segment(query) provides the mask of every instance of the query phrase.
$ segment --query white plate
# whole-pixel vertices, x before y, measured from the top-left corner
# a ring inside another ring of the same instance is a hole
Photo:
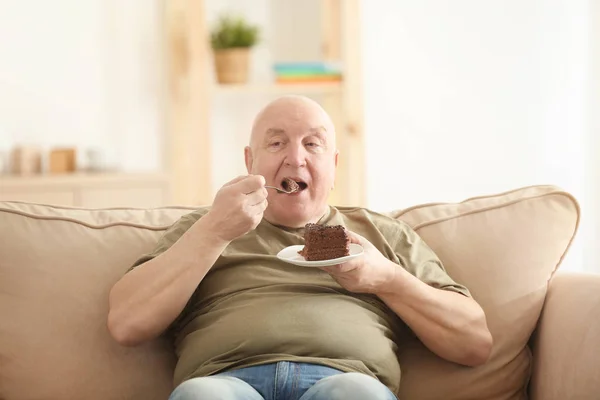
[[[339,264],[363,255],[363,247],[357,244],[351,243],[349,246],[350,255],[333,259],[316,261],[307,261],[297,252],[302,250],[305,246],[301,245],[296,245],[287,247],[280,251],[277,255],[278,258],[285,262],[300,266],[309,267],[318,267],[329,266]]]

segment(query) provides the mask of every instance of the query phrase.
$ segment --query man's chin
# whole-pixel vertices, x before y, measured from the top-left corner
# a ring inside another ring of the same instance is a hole
[[[302,228],[311,220],[311,216],[303,209],[301,210],[294,207],[284,209],[276,210],[267,210],[264,216],[266,220],[273,224],[287,227],[292,228]]]

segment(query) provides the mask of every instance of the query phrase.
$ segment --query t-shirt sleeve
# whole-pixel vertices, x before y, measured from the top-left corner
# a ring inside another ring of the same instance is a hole
[[[152,252],[141,255],[131,266],[128,271],[128,272],[141,265],[153,259],[167,250],[199,219],[206,212],[200,211],[195,211],[191,213],[184,215],[167,229],[159,239]]]
[[[439,289],[453,291],[471,298],[469,290],[463,285],[454,281],[446,271],[441,261],[435,253],[415,231],[408,225],[399,221],[398,233],[394,247],[395,253],[399,260],[401,265],[410,273],[425,283],[431,286]]]

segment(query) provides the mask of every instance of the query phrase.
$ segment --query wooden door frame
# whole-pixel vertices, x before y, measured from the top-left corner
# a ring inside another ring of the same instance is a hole
[[[164,0],[164,17],[166,66],[167,74],[166,131],[164,143],[164,162],[170,181],[171,202],[178,205],[204,205],[212,203],[211,155],[210,126],[209,75],[207,58],[211,56],[204,2],[200,0]]]

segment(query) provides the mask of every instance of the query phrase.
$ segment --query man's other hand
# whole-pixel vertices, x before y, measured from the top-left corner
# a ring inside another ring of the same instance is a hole
[[[344,288],[350,291],[358,293],[377,293],[380,288],[393,278],[397,265],[383,256],[375,246],[363,237],[353,232],[348,231],[351,243],[360,244],[363,248],[364,252],[362,256],[353,259],[345,263],[321,268],[323,270],[327,272]]]
[[[210,221],[211,231],[220,239],[226,242],[230,242],[256,228],[263,217],[263,214],[268,204],[267,199],[268,193],[265,187],[265,178],[260,175],[248,175],[244,176],[240,176],[227,183],[217,192],[211,209],[205,217]]]

